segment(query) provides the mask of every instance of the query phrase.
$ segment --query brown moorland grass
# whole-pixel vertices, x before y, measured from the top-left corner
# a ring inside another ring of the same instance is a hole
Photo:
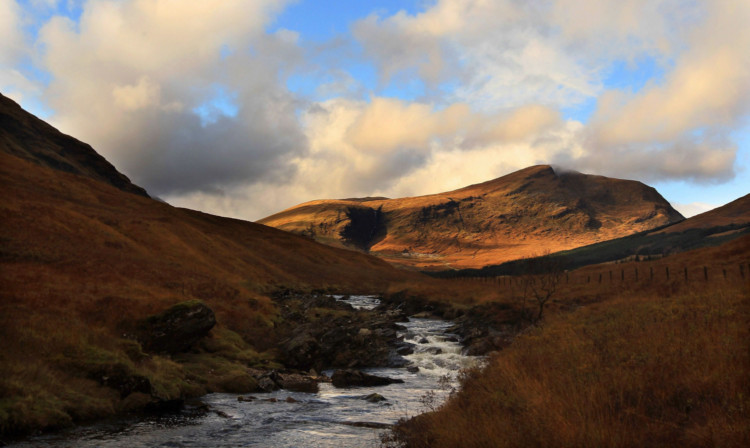
[[[632,259],[627,261],[587,266],[562,274],[553,307],[565,309],[585,303],[595,302],[625,294],[642,293],[649,295],[669,295],[686,289],[692,291],[742,285],[750,276],[750,234],[715,247],[707,247],[657,259],[636,261]],[[472,296],[481,300],[514,302],[524,293],[521,278],[510,276],[498,277],[457,278],[445,281],[456,283],[467,289],[476,291]]]
[[[439,409],[400,424],[392,434],[386,446],[431,447],[548,447],[595,446],[624,447],[693,446],[745,447],[750,441],[750,275],[740,276],[739,265],[743,262],[747,270],[750,238],[746,237],[716,248],[703,249],[652,262],[659,266],[694,266],[699,278],[672,276],[670,280],[622,283],[616,286],[582,281],[562,291],[554,312],[541,325],[529,327],[511,346],[491,358],[486,369],[465,372],[461,390]],[[578,279],[609,272],[610,265],[599,265],[572,272]],[[702,265],[721,275],[705,281]],[[723,270],[733,266],[738,272],[724,280]],[[576,294],[587,294],[588,300],[576,300]]]

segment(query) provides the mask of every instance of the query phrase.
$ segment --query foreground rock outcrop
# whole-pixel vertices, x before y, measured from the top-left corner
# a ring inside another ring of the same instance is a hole
[[[405,344],[398,336],[398,322],[406,319],[405,314],[397,312],[385,313],[366,311],[356,311],[349,305],[325,295],[308,295],[286,292],[278,294],[274,299],[283,316],[283,324],[276,330],[283,336],[278,346],[281,360],[287,367],[302,370],[330,368],[340,368],[396,366],[402,366],[407,363],[397,351],[402,350]]]
[[[147,352],[174,354],[185,351],[190,348],[198,341],[206,336],[216,323],[216,319],[213,311],[201,301],[194,300],[176,304],[158,315],[150,316],[137,324],[136,338]]]

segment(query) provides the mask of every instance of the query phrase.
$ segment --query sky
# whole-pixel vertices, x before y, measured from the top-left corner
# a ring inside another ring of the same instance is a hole
[[[370,196],[402,197],[442,192],[489,180],[537,163],[651,184],[686,217],[750,194],[750,2],[743,0],[416,0],[408,1],[250,0],[0,0],[0,91],[58,129],[88,143],[136,183],[171,204],[252,221],[313,199]]]

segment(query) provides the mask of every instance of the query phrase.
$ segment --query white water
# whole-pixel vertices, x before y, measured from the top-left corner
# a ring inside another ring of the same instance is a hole
[[[377,447],[382,429],[350,426],[344,423],[364,422],[392,424],[401,418],[415,415],[426,410],[424,396],[435,394],[431,405],[437,405],[446,397],[448,388],[456,385],[455,378],[460,369],[474,365],[479,360],[459,354],[462,346],[447,339],[453,336],[445,333],[452,323],[433,319],[411,319],[403,333],[406,341],[416,344],[415,353],[405,358],[420,371],[412,373],[405,368],[381,368],[365,369],[367,373],[403,379],[404,383],[378,387],[339,389],[323,382],[318,393],[301,393],[282,390],[266,394],[252,394],[258,399],[251,402],[239,402],[236,394],[212,394],[202,397],[202,401],[212,407],[209,413],[196,415],[188,410],[181,413],[148,418],[118,420],[75,429],[54,435],[37,437],[13,446],[112,447],[233,447],[237,446],[278,447]],[[357,308],[368,309],[377,305],[371,296],[352,296],[346,299]],[[371,403],[361,398],[372,393],[380,394],[388,400],[378,403]],[[262,401],[269,398],[276,398],[278,402]],[[298,402],[285,402],[290,396]]]

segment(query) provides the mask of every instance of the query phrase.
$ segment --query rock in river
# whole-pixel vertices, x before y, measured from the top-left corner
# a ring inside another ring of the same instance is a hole
[[[334,386],[340,388],[360,386],[368,387],[371,386],[379,386],[397,383],[403,383],[403,380],[377,376],[368,374],[355,369],[345,369],[343,370],[336,370],[331,377]]]

